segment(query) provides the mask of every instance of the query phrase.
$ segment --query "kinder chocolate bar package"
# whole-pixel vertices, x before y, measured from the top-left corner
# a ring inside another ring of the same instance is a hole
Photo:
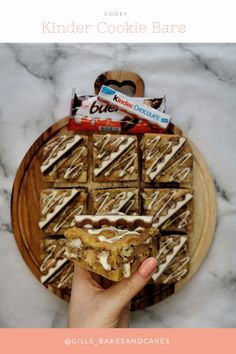
[[[159,132],[163,132],[165,129],[155,124],[151,124],[150,122],[138,118],[138,116],[135,117],[131,114],[120,110],[116,105],[99,100],[97,96],[85,95],[79,95],[78,90],[74,88],[71,104],[70,120],[68,127],[69,130],[81,130],[104,131],[112,131],[117,132],[128,131],[132,133],[142,133],[154,131]],[[166,109],[166,98],[164,94],[162,97],[155,98],[135,97],[129,98],[138,105],[146,104],[144,105],[150,107],[156,111],[164,113]]]
[[[98,99],[102,101],[102,102],[106,102],[115,105],[120,110],[125,113],[129,114],[133,117],[149,122],[150,124],[157,125],[162,129],[167,129],[171,119],[168,115],[159,111],[154,109],[143,102],[136,102],[133,98],[123,94],[107,86],[103,85],[98,95]]]

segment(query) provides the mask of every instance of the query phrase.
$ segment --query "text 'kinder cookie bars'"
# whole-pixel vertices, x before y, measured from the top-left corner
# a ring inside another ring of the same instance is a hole
[[[155,132],[160,133],[166,131],[157,125],[152,125],[148,122],[135,117],[130,114],[119,109],[116,105],[100,101],[97,96],[85,95],[79,95],[78,90],[73,88],[73,94],[71,104],[70,118],[68,128],[70,130],[79,130],[120,132],[141,133]],[[136,104],[141,105],[145,104],[146,106],[151,107],[156,111],[164,113],[166,109],[166,98],[164,94],[163,96],[156,98],[134,97],[132,99]]]

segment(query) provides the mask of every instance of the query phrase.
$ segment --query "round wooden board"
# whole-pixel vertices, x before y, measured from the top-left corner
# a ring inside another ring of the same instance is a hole
[[[55,134],[59,134],[68,133],[67,126],[68,118],[63,118],[48,129],[35,141],[25,156],[17,172],[15,179],[12,193],[11,208],[13,231],[19,249],[26,263],[35,276],[40,280],[40,242],[41,236],[38,224],[40,216],[39,200],[40,196],[40,191],[48,186],[42,180],[40,169],[40,157],[42,153],[44,143]],[[187,283],[198,269],[206,256],[210,247],[214,236],[216,221],[216,202],[214,184],[208,167],[201,154],[194,144],[190,142],[193,150],[194,158],[194,167],[193,171],[194,179],[194,214],[193,218],[194,226],[194,231],[190,235],[189,250],[191,259],[190,264],[190,270],[187,276],[175,285],[164,285],[148,284],[132,301],[132,310],[142,309],[158,302],[173,294]],[[69,294],[59,289],[53,287],[49,287],[55,294],[65,300],[69,301]],[[175,126],[173,132],[181,134],[181,131]]]

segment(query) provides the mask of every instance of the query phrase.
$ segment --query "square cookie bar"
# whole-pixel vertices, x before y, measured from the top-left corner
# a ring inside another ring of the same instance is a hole
[[[50,182],[57,182],[70,183],[87,182],[87,171],[88,167],[87,154],[88,137],[79,135],[69,136],[64,135],[62,136],[58,136],[48,141],[44,146],[43,159],[41,166],[41,171],[43,174],[45,181]]]
[[[75,215],[86,214],[87,208],[87,194],[86,190],[73,188],[74,189],[45,189],[41,191],[40,199],[41,213],[41,218],[39,223],[39,227],[47,234],[58,235],[63,235],[65,230],[75,225]]]
[[[47,288],[56,288],[61,290],[69,295],[70,295],[71,291],[73,277],[74,271],[74,263],[70,261],[68,261],[65,265],[65,266],[59,269],[59,271],[52,276],[45,285],[46,285]]]
[[[158,266],[156,271],[152,276],[153,281],[157,283],[167,284],[170,283],[175,283],[179,281],[183,278],[188,274],[189,268],[190,258],[188,252],[188,236],[178,235],[161,236],[158,241],[159,243],[159,248],[157,256]]]
[[[93,180],[98,182],[121,181],[133,181],[138,180],[138,165],[137,142],[137,137],[132,135],[116,135],[108,134],[104,135],[94,134],[93,137]]]
[[[40,241],[41,259],[40,272],[41,270],[41,276],[40,281],[44,284],[54,283],[55,286],[59,288],[67,287],[66,283],[67,283],[65,274],[67,274],[68,263],[72,263],[65,257],[66,245],[66,239],[47,238]],[[57,279],[56,283],[52,280],[56,278]]]
[[[181,185],[192,183],[192,178],[193,156],[190,145],[185,137],[174,135],[170,135],[144,134],[141,140],[142,162],[142,177],[143,181],[149,183],[153,182],[162,183],[177,183]]]
[[[93,214],[111,214],[122,213],[130,215],[138,214],[139,210],[138,193],[138,189],[132,188],[116,188],[114,189],[96,189],[92,191],[93,207]]]
[[[187,233],[192,230],[193,222],[193,189],[160,189],[144,188],[142,193],[142,197],[143,215],[153,215],[153,225],[157,227],[162,231],[180,232]]]
[[[157,256],[157,241],[156,239],[157,229],[146,229],[140,228],[132,231],[128,230],[123,230],[110,226],[97,229],[86,229],[75,227],[70,229],[65,232],[65,235],[68,241],[68,245],[66,255],[69,259],[76,262],[82,266],[113,281],[119,281],[124,278],[129,277],[138,267],[142,261],[150,256]]]

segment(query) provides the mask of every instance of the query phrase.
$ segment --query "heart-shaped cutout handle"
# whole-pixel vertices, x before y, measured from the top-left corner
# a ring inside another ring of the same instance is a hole
[[[94,84],[95,93],[98,94],[103,84],[111,87],[118,91],[123,93],[129,96],[139,97],[143,97],[144,95],[144,87],[145,87],[143,79],[137,74],[133,72],[127,71],[108,71],[99,75]]]

